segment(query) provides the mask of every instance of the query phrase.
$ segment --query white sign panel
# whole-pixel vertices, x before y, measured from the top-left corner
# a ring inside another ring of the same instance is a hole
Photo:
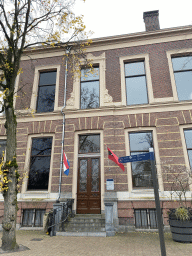
[[[106,182],[106,189],[109,190],[114,190],[114,180],[112,179],[107,179]]]

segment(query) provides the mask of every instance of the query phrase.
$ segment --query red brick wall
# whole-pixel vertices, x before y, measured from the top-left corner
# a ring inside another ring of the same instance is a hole
[[[109,93],[113,97],[113,101],[117,102],[121,101],[121,91],[120,68],[119,57],[125,56],[129,56],[141,54],[149,54],[150,69],[153,89],[154,97],[156,98],[171,97],[173,96],[170,77],[170,74],[166,52],[175,49],[192,48],[192,40],[183,40],[179,41],[146,45],[131,47],[119,48],[121,49],[107,50],[105,52],[106,60],[106,87]],[[62,56],[57,56],[59,57],[41,58],[34,60],[26,60],[21,62],[21,68],[23,69],[23,73],[20,76],[19,82],[19,86],[24,88],[17,94],[21,97],[17,98],[16,109],[22,109],[30,106],[33,82],[34,82],[34,76],[35,66],[45,66],[45,70],[47,65],[57,65],[61,64],[60,76],[59,81],[59,106],[63,105],[64,76],[65,74],[65,61]],[[73,90],[73,79],[69,69],[67,81],[67,99],[70,98],[70,94]],[[101,55],[105,51],[100,51],[98,52],[94,52],[93,55],[97,56]]]
[[[128,128],[143,127],[147,129],[156,128],[159,152],[162,170],[163,172],[163,165],[169,165],[173,167],[172,172],[179,170],[185,166],[184,154],[181,140],[179,127],[180,125],[192,123],[192,120],[189,119],[191,112],[190,111],[181,111],[145,114],[128,115],[120,116],[111,116],[87,118],[84,117],[80,118],[66,120],[66,137],[74,138],[73,126],[74,131],[86,131],[92,128],[94,130],[103,130],[104,134],[104,139],[103,143],[109,147],[117,156],[126,156],[124,129]],[[105,147],[104,161],[105,171],[105,180],[108,178],[114,178],[115,186],[115,191],[128,191],[127,171],[125,165],[125,172],[122,172],[118,166],[111,161],[108,162],[107,148]],[[67,143],[65,150],[71,163],[73,162],[73,158],[74,140],[70,139],[66,139]],[[165,190],[169,190],[169,185],[165,176],[163,176]],[[109,169],[109,164],[110,166],[110,172]]]

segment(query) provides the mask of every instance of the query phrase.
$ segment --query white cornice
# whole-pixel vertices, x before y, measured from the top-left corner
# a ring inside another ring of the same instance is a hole
[[[120,115],[118,116],[123,115],[140,114],[145,113],[149,114],[152,113],[176,111],[192,110],[192,101],[179,102],[177,101],[175,101],[170,102],[165,102],[167,103],[162,102],[151,104],[132,106],[121,106],[123,105],[115,106],[110,106],[112,107],[107,106],[97,109],[66,109],[63,111],[65,114],[66,119],[84,117],[97,117],[101,116]],[[23,116],[17,116],[17,122],[19,123],[40,121],[51,120],[60,120],[63,118],[59,109],[58,111],[45,113],[34,113],[34,117],[26,115],[23,112]],[[2,116],[0,119],[0,123],[2,124],[6,121],[5,120]]]
[[[134,33],[130,34],[126,34],[114,36],[97,38],[93,39],[91,45],[87,48],[87,52],[91,52],[119,48],[137,46],[142,45],[146,45],[156,43],[161,43],[165,42],[181,40],[192,39],[192,25],[188,26],[178,27],[174,28],[162,29],[154,31]],[[26,60],[40,58],[45,58],[50,57],[61,56],[65,53],[64,49],[58,48],[51,48],[53,47],[45,48],[39,47],[39,48],[27,50],[23,53],[22,60]]]
[[[187,25],[189,26],[183,26],[179,27],[169,28],[145,32],[147,31],[141,32],[128,34],[118,35],[106,37],[96,38],[92,39],[92,44],[97,43],[97,44],[100,43],[114,41],[130,40],[135,40],[139,38],[141,39],[145,38],[152,38],[168,36],[173,36],[173,34],[187,34],[192,32],[192,25]]]

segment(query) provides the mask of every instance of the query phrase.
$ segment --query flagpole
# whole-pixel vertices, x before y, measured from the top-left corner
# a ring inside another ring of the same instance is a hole
[[[60,170],[59,187],[59,193],[58,197],[56,201],[59,202],[61,194],[61,187],[62,177],[63,161],[64,144],[65,125],[65,113],[64,115],[63,110],[66,106],[66,95],[67,81],[68,69],[67,71],[68,61],[68,56],[70,49],[71,48],[67,48],[66,51],[66,58],[65,73],[64,90],[64,104],[61,110],[61,112],[63,116],[63,122],[62,139],[61,153]]]
[[[107,149],[107,153],[108,163],[108,167],[109,171],[111,171],[110,168],[109,164],[108,151],[107,145],[105,144]]]

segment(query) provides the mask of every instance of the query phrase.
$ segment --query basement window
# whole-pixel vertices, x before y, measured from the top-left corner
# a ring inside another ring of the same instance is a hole
[[[156,209],[137,209],[134,211],[135,217],[135,227],[139,229],[157,229],[158,227],[156,211]]]
[[[43,227],[43,218],[46,211],[44,210],[46,209],[23,209],[23,213],[22,224],[23,227]]]

